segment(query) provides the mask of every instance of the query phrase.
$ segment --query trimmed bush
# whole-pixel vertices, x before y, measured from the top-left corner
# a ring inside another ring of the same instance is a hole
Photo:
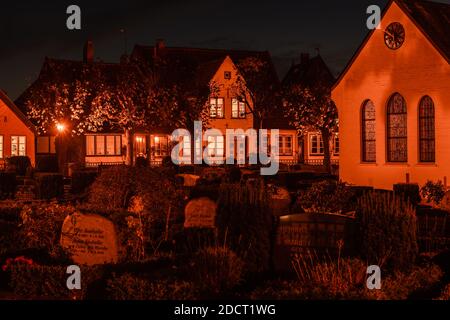
[[[39,172],[58,173],[59,169],[58,160],[56,155],[40,155],[36,156],[36,171]]]
[[[74,194],[79,194],[85,192],[89,186],[90,187],[93,184],[99,173],[95,170],[77,170],[72,173],[71,182],[71,192]]]
[[[15,197],[16,189],[16,174],[13,172],[0,172],[0,200],[8,199],[12,199]]]
[[[420,193],[420,189],[418,184],[406,183],[401,183],[397,184],[394,184],[393,188],[394,192],[394,194],[408,201],[415,207],[421,200]]]
[[[61,248],[59,243],[63,222],[66,216],[75,213],[75,208],[71,206],[65,206],[54,203],[31,206],[26,206],[22,209],[20,217],[21,217],[21,241],[26,249],[27,248],[43,249],[51,255],[55,256],[59,254]]]
[[[31,167],[31,162],[29,157],[27,156],[13,156],[9,158],[7,158],[7,165],[8,171],[14,171],[17,175],[21,176],[25,176],[27,174],[27,170]]]
[[[55,173],[41,173],[35,175],[36,185],[36,195],[39,199],[43,199],[48,200],[56,198],[62,198],[64,195],[64,188],[63,175]]]
[[[91,187],[89,198],[89,203],[102,209],[108,211],[127,208],[130,199],[135,191],[134,180],[135,180],[134,169],[126,166],[113,166],[102,170],[100,174]]]
[[[428,181],[422,187],[420,191],[421,196],[425,199],[427,203],[433,203],[437,205],[441,202],[445,195],[446,190],[445,187],[441,181],[434,182],[430,180],[426,180]]]
[[[369,265],[373,264],[386,267],[393,270],[407,270],[412,266],[415,261],[418,251],[416,236],[416,216],[415,211],[411,204],[400,197],[386,193],[376,193],[372,192],[364,195],[359,199],[356,214],[356,221],[358,225],[358,239],[356,242],[360,246],[359,251],[361,256]]]
[[[344,183],[332,180],[325,180],[313,184],[310,189],[298,192],[296,207],[301,208],[304,212],[311,213],[345,213],[354,210],[356,205],[355,201],[355,194],[353,190]]]
[[[245,271],[248,275],[256,276],[269,270],[270,266],[271,248],[274,229],[274,221],[268,200],[269,199],[268,190],[261,179],[255,185],[229,184],[222,184],[219,191],[219,198],[217,202],[218,211],[216,221],[219,229],[220,237],[219,242],[225,243],[246,262]]]

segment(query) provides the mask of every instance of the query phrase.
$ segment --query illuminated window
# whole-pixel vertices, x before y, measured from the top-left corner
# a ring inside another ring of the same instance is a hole
[[[337,134],[334,136],[333,145],[333,151],[335,155],[339,155],[340,149],[339,136]]]
[[[86,156],[119,156],[122,154],[122,150],[121,135],[86,135]]]
[[[368,100],[363,104],[361,113],[362,117],[361,119],[362,123],[362,162],[376,162],[376,132],[375,128],[376,124],[376,116],[375,107],[372,101]]]
[[[396,93],[389,99],[387,113],[387,160],[390,162],[407,162],[407,112],[406,103],[403,97],[400,94]]]
[[[224,99],[222,98],[211,98],[210,101],[210,117],[213,118],[223,118],[224,116]]]
[[[421,99],[419,106],[419,144],[420,162],[435,162],[435,117],[434,104],[432,100],[429,96],[426,96]]]
[[[55,144],[55,137],[53,136],[41,136],[37,138],[37,146],[36,146],[38,155],[39,154],[54,154],[56,153]]]
[[[224,137],[222,136],[208,136],[208,156],[213,157],[219,157],[224,156]]]
[[[292,136],[290,135],[280,135],[279,138],[279,155],[286,156],[291,155],[293,154],[292,141]]]
[[[246,116],[245,103],[235,98],[233,98],[232,101],[232,118],[245,118]]]
[[[3,137],[4,136],[0,135],[0,159],[3,159],[4,155],[3,157]]]
[[[168,137],[166,136],[155,136],[154,139],[154,155],[157,156],[166,156],[168,153]]]
[[[11,136],[11,156],[25,156],[26,154],[26,137],[24,136]]]
[[[310,136],[310,154],[313,155],[323,155],[324,153],[324,149],[322,136],[318,134],[315,134]]]

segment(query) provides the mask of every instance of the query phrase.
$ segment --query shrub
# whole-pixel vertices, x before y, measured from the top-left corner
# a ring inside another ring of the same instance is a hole
[[[0,200],[8,199],[8,198],[12,199],[15,197],[16,189],[16,174],[13,172],[0,172]]]
[[[90,188],[89,206],[102,212],[115,211],[123,212],[126,208],[130,211],[123,218],[121,222],[127,236],[133,245],[129,248],[130,258],[142,260],[148,252],[142,253],[142,237],[144,240],[146,249],[153,254],[158,250],[162,242],[170,239],[172,226],[177,222],[182,223],[183,215],[184,195],[177,185],[174,175],[169,174],[166,168],[137,168],[122,166],[104,170]],[[132,199],[141,202],[138,209]],[[140,243],[139,249],[133,244]]]
[[[412,266],[415,260],[418,250],[416,236],[416,220],[415,211],[411,205],[402,198],[388,193],[378,193],[372,192],[364,195],[358,200],[358,205],[356,213],[356,220],[358,227],[358,241],[360,254],[369,264],[384,265],[395,270],[405,269],[406,270]]]
[[[421,196],[425,199],[427,203],[434,203],[438,205],[441,202],[445,195],[446,190],[443,184],[440,180],[436,182],[430,181],[432,180],[427,180],[427,181],[420,191]]]
[[[74,194],[79,194],[84,192],[88,189],[87,188],[91,186],[97,177],[99,173],[95,170],[77,170],[72,173],[71,182],[71,192]]]
[[[138,277],[130,273],[126,273],[119,276],[114,274],[112,278],[107,281],[107,289],[108,298],[114,300],[192,300],[196,298],[196,295],[191,282],[172,280],[155,280],[151,281],[147,279]]]
[[[37,156],[36,157],[36,171],[39,172],[58,173],[59,169],[58,160],[56,156],[57,155],[39,155]]]
[[[68,275],[66,272],[68,266],[47,266],[23,263],[18,263],[10,267],[11,277],[10,286],[15,294],[19,296],[23,299],[43,299],[41,298],[52,299],[70,300],[77,299],[85,299],[93,283],[103,277],[101,267],[95,267],[81,266],[81,279],[82,283],[81,290],[69,290],[66,285]]]
[[[40,199],[44,199],[48,200],[56,198],[62,198],[64,195],[64,186],[63,177],[61,174],[53,173],[41,173],[35,175],[36,183],[36,196]]]
[[[21,176],[25,176],[29,167],[31,167],[31,162],[29,157],[27,156],[13,156],[9,158],[7,158],[7,163],[8,171],[12,171],[16,172],[17,175]]]
[[[199,251],[194,258],[194,262],[192,267],[196,282],[202,292],[206,292],[214,294],[221,294],[229,292],[241,282],[243,270],[243,261],[231,250],[225,246],[217,246],[207,247]]]
[[[242,174],[241,175],[241,171],[239,167],[233,165],[229,167],[227,167],[227,181],[230,183],[236,183],[240,182]]]
[[[421,200],[420,193],[420,189],[418,184],[406,183],[401,183],[397,184],[394,184],[393,188],[394,192],[394,194],[408,201],[415,207]]]
[[[255,276],[268,270],[270,266],[270,257],[272,238],[274,230],[274,222],[268,200],[268,190],[261,180],[254,185],[230,184],[222,184],[219,191],[218,207],[216,221],[221,237],[220,241],[228,244],[230,248],[240,256],[246,263],[245,270],[247,274]]]
[[[63,223],[66,216],[75,212],[75,208],[69,206],[65,206],[54,203],[46,204],[32,206],[25,206],[21,212],[21,217],[20,230],[23,246],[26,248],[32,248],[43,249],[51,255],[56,256],[61,253],[61,248],[59,242]]]
[[[102,170],[99,176],[91,186],[89,198],[89,203],[102,209],[108,211],[127,208],[130,199],[134,191],[134,172],[133,168],[125,166],[114,166],[103,170]]]
[[[431,289],[439,283],[443,275],[442,269],[435,265],[426,265],[424,266],[415,266],[408,272],[397,272],[384,278],[382,282],[381,290],[371,290],[370,294],[371,298],[382,300],[404,300],[416,297],[423,298],[423,294],[427,295]]]
[[[444,300],[449,301],[450,299],[450,284],[447,284],[443,289],[440,295],[437,299],[440,300]]]
[[[135,161],[135,163],[136,167],[148,167],[148,159],[144,157],[137,157]]]
[[[354,191],[344,183],[331,180],[325,180],[313,184],[311,188],[305,191],[300,191],[297,197],[297,202],[296,206],[301,207],[305,212],[312,213],[341,213],[351,211],[356,206],[352,201],[354,198]]]

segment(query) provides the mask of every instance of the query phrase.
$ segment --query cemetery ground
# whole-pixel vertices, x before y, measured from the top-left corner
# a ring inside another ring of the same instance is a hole
[[[392,191],[350,186],[338,180],[336,176],[299,167],[282,168],[276,176],[260,177],[258,167],[240,167],[175,166],[166,161],[162,167],[148,167],[141,163],[135,167],[119,166],[90,169],[79,167],[72,172],[69,180],[56,173],[36,173],[29,169],[0,173],[0,274],[0,299],[65,299],[160,300],[270,299],[450,299],[450,249],[449,198],[442,183],[430,181],[427,185],[397,184]],[[81,289],[69,290],[66,284],[69,275],[65,272],[70,264],[81,267]],[[367,289],[368,265],[378,265],[381,269],[381,289]]]

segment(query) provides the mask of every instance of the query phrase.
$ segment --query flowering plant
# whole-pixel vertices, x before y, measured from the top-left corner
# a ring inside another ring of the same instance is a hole
[[[6,263],[2,266],[2,270],[5,271],[9,270],[13,264],[22,264],[33,265],[34,263],[34,262],[31,258],[27,258],[23,256],[18,256],[20,257],[13,258],[9,258],[4,262]]]

